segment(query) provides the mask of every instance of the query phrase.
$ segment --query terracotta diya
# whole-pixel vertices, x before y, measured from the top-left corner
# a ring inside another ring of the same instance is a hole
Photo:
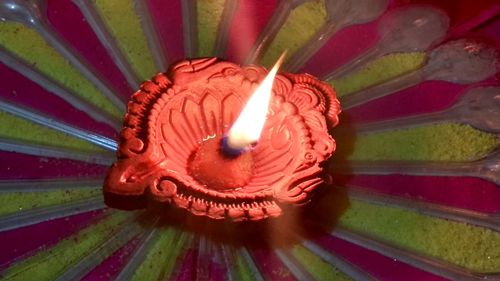
[[[328,132],[329,128],[337,124],[340,107],[334,91],[330,86],[307,74],[294,74],[284,73],[276,75],[264,127],[257,142],[251,149],[234,153],[224,137],[235,122],[246,102],[266,76],[267,72],[264,68],[255,66],[242,67],[216,58],[206,58],[179,62],[166,73],[157,74],[151,81],[144,82],[129,103],[120,137],[118,160],[110,169],[104,184],[104,195],[107,206],[125,209],[144,207],[146,200],[154,200],[186,209],[194,215],[205,216],[215,219],[246,220],[257,220],[282,215],[284,205],[304,204],[308,202],[314,189],[323,183],[322,165],[335,151],[335,142]]]

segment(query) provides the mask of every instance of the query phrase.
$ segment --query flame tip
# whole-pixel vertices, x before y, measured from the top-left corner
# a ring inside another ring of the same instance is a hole
[[[286,51],[281,54],[281,55],[273,67],[255,91],[250,97],[240,114],[233,125],[230,129],[227,135],[227,141],[225,145],[229,146],[233,149],[241,150],[258,141],[264,127],[272,93],[273,82],[280,66],[283,63]]]
[[[276,68],[276,71],[280,68],[283,63],[286,56],[288,52],[287,48],[286,50],[284,50],[282,54],[280,56],[276,62],[273,67],[273,69]]]

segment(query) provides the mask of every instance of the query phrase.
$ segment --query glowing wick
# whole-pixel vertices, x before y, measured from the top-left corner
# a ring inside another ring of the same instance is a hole
[[[247,149],[251,145],[256,143],[259,139],[264,126],[271,98],[273,83],[278,70],[283,61],[286,52],[282,54],[268,74],[252,95],[250,97],[237,119],[230,129],[223,141],[223,146],[225,146],[225,151],[231,154],[237,154]]]

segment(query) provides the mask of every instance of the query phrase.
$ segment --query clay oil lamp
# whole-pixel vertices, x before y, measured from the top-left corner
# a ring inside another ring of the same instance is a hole
[[[124,209],[143,207],[148,200],[153,200],[185,209],[195,215],[235,221],[254,220],[280,216],[284,205],[304,204],[310,201],[313,190],[324,182],[323,165],[335,150],[335,142],[327,130],[337,124],[340,107],[334,91],[330,86],[307,74],[277,73],[281,58],[269,73],[264,68],[256,66],[242,67],[213,57],[182,61],[172,66],[168,72],[158,74],[149,81],[144,82],[129,103],[120,137],[118,159],[110,169],[104,184],[105,200],[108,206]]]

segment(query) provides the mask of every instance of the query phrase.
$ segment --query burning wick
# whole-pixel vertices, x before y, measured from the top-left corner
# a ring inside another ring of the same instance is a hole
[[[188,166],[188,171],[192,177],[212,190],[232,190],[240,188],[246,185],[250,180],[254,173],[254,162],[252,153],[247,153],[259,140],[260,136],[265,124],[271,98],[274,79],[285,55],[283,53],[274,66],[252,94],[233,125],[222,139],[215,138],[209,139],[203,142],[192,156]]]
[[[256,144],[259,139],[265,124],[272,93],[273,82],[286,54],[286,50],[279,58],[273,67],[265,78],[250,97],[237,119],[228,132],[223,138],[221,144],[223,154],[230,156],[237,156],[246,151],[250,150],[253,145]]]

